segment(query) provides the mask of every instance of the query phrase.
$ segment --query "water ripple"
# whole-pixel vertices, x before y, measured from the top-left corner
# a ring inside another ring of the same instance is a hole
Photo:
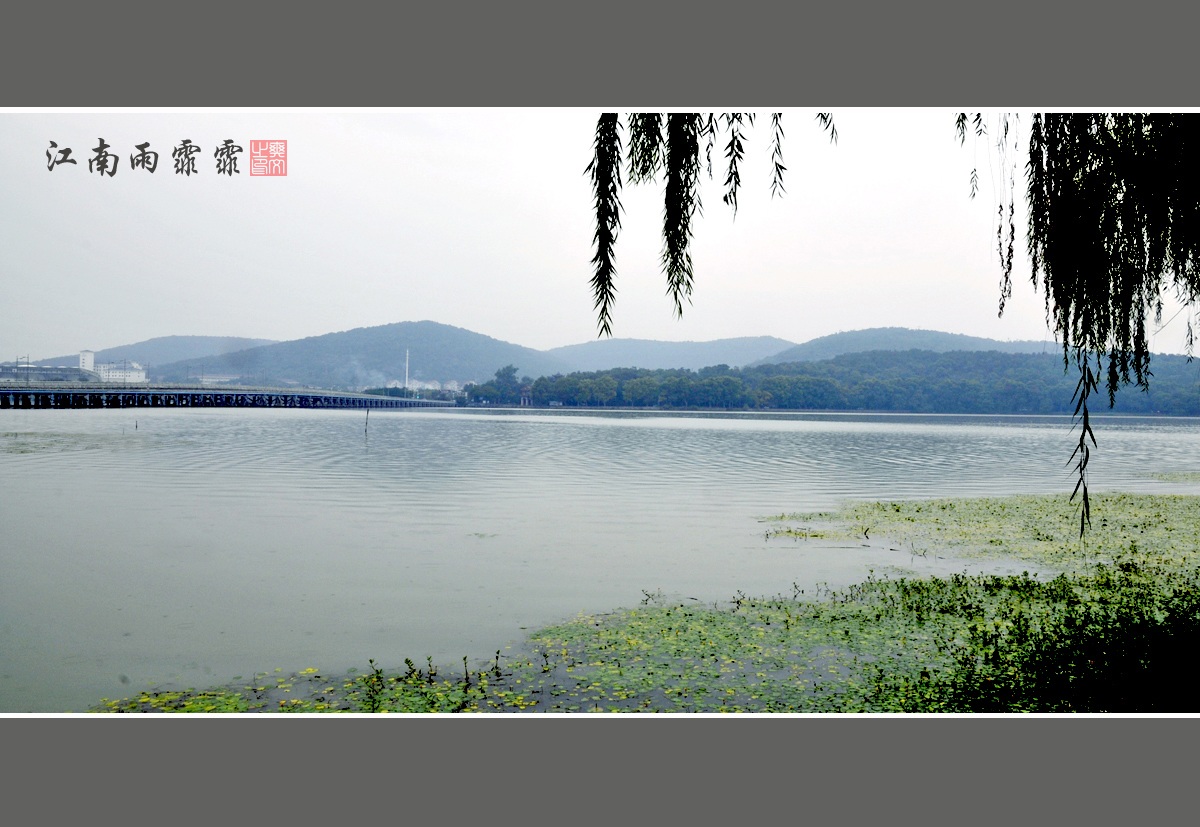
[[[0,435],[0,508],[6,534],[0,549],[0,649],[15,659],[5,670],[30,676],[30,699],[73,686],[86,702],[127,691],[104,682],[121,673],[139,686],[166,679],[206,684],[275,664],[340,669],[380,659],[485,657],[527,627],[637,602],[644,588],[717,601],[738,590],[767,595],[832,571],[850,583],[864,575],[863,564],[764,543],[758,518],[771,513],[824,510],[849,500],[1071,491],[1069,419],[783,415],[699,415],[444,411],[373,412],[203,410],[199,411],[6,411]],[[1098,419],[1091,486],[1139,491],[1200,491],[1200,423],[1182,420]],[[25,708],[2,681],[0,711]]]

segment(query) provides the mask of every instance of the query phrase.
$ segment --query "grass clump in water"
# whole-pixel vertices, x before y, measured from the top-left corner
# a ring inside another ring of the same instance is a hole
[[[424,672],[407,659],[405,672],[387,673],[371,659],[366,674],[351,673],[335,678],[323,677],[315,667],[290,674],[257,673],[251,681],[205,690],[153,690],[128,699],[105,699],[90,711],[120,713],[382,713],[386,712],[415,713],[465,712],[477,709],[488,688],[488,673],[482,670],[474,674],[464,670],[463,677],[441,677],[432,662]]]

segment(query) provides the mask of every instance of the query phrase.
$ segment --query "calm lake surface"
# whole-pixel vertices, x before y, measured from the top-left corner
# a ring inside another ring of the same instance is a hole
[[[156,410],[0,411],[0,713],[83,711],[103,697],[125,697],[154,686],[210,686],[271,669],[364,670],[370,657],[389,669],[428,657],[446,666],[483,662],[533,629],[576,615],[638,605],[646,591],[714,603],[735,595],[791,594],[793,585],[841,587],[875,572],[944,572],[969,568],[963,561],[922,559],[878,545],[848,549],[764,538],[763,516],[831,509],[848,500],[1071,492],[1073,433],[1069,418],[811,414],[699,414],[425,410],[363,412],[253,409]],[[1200,484],[1157,479],[1159,473],[1200,479],[1200,420],[1096,417],[1091,489],[1200,494]]]

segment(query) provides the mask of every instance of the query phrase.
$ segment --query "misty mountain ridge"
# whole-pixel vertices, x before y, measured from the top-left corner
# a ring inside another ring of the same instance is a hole
[[[796,344],[773,336],[722,339],[704,342],[677,342],[637,339],[603,339],[555,348],[546,352],[570,364],[573,371],[600,371],[620,367],[655,369],[679,368],[693,370],[720,364],[738,367],[766,358]]]
[[[464,383],[485,381],[506,364],[518,365],[522,375],[536,376],[567,371],[568,365],[539,351],[452,326],[429,321],[410,321],[350,330],[256,347],[201,360],[191,359],[163,365],[151,372],[151,378],[160,381],[186,381],[201,375],[230,377],[243,384],[280,384],[352,390],[400,384],[405,380],[407,355],[409,383]]]
[[[95,364],[114,363],[125,360],[147,366],[160,365],[188,359],[203,359],[264,345],[274,344],[278,340],[237,337],[202,336],[168,336],[154,338],[137,343],[94,351]],[[40,360],[32,363],[43,366],[75,366],[79,364],[79,352],[68,355]]]
[[[1055,352],[1061,348],[1054,340],[1024,340],[1004,341],[937,331],[896,327],[883,327],[836,333],[816,338],[761,359],[747,366],[808,361],[824,361],[844,354],[877,351],[897,351],[920,350],[941,353],[958,351],[977,352],[995,351],[1005,353],[1034,353]]]
[[[632,339],[602,339],[541,351],[429,320],[360,328],[289,341],[228,337],[172,336],[95,352],[97,362],[128,360],[147,365],[151,381],[186,382],[200,378],[249,384],[291,385],[356,390],[404,383],[407,350],[410,385],[483,383],[491,379],[500,367],[516,365],[519,376],[536,377],[624,368],[697,370],[721,364],[737,367],[830,359],[843,354],[876,351],[996,351],[1008,353],[1058,352],[1053,341],[1001,341],[950,333],[894,327],[841,332],[797,344],[773,336],[743,337],[700,342],[678,342]],[[77,365],[78,354],[38,363]],[[173,353],[185,353],[182,358],[166,358]]]

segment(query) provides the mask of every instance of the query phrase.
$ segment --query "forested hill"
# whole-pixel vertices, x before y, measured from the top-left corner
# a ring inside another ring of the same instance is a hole
[[[456,381],[464,383],[490,377],[499,365],[514,364],[525,375],[541,375],[569,369],[564,363],[541,352],[459,328],[430,321],[398,323],[350,330],[244,350],[214,358],[193,359],[160,366],[150,374],[154,380],[179,381],[202,374],[230,376],[247,383],[288,384],[337,389],[356,389],[404,381],[406,352],[409,357],[409,375],[412,380]]]
[[[1064,368],[1061,353],[1013,354],[994,352],[935,352],[912,350],[845,354],[829,360],[765,365],[740,369],[717,366],[698,371],[625,369],[542,377],[531,385],[534,405],[595,405],[620,407],[832,410],[931,413],[1070,414],[1077,376]],[[1114,412],[1200,416],[1200,363],[1189,363],[1186,357],[1162,354],[1151,357],[1152,376],[1149,393],[1130,386],[1119,392]],[[485,385],[468,389],[473,400],[504,404],[495,387]],[[1092,412],[1099,413],[1108,409],[1098,402]]]
[[[784,350],[750,364],[770,364],[831,359],[842,354],[863,352],[920,350],[936,352],[969,351],[994,351],[1008,353],[1060,353],[1060,346],[1053,341],[1036,341],[1030,340],[1004,341],[929,330],[888,327],[842,332],[820,337]]]

